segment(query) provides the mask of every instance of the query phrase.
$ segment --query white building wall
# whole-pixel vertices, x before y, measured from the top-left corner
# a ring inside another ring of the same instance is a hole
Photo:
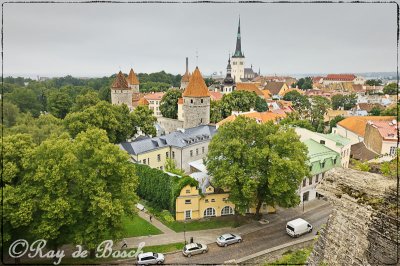
[[[231,75],[232,75],[236,83],[239,82],[241,82],[241,79],[244,78],[244,68],[245,58],[236,58],[232,57],[232,71]]]
[[[346,129],[338,124],[337,127],[332,128],[332,132],[339,135],[343,137],[345,137],[351,140],[351,145],[356,144],[363,141],[364,139],[364,138]]]

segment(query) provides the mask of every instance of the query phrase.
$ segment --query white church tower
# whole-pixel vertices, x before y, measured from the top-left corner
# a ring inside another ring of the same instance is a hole
[[[245,57],[242,51],[241,50],[241,43],[240,24],[240,16],[239,19],[238,31],[237,35],[236,48],[234,53],[232,57],[232,76],[233,76],[236,83],[241,82],[241,79],[244,78],[244,71]]]

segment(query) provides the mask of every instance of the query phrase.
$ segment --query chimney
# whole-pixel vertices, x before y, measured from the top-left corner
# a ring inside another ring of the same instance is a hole
[[[188,57],[186,57],[186,72],[188,72]]]

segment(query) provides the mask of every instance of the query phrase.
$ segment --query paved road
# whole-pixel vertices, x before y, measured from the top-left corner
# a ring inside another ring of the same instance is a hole
[[[226,247],[219,247],[214,243],[208,245],[209,249],[209,253],[193,256],[190,258],[185,257],[180,253],[167,254],[165,263],[172,264],[219,264],[229,260],[241,258],[272,247],[273,247],[297,240],[286,234],[285,227],[287,222],[284,218],[280,218],[280,220],[273,223],[262,229],[242,236],[244,242]],[[321,205],[310,212],[299,216],[300,217],[305,219],[313,225],[314,229],[312,234],[315,234],[326,221],[331,211],[331,207],[328,205]]]

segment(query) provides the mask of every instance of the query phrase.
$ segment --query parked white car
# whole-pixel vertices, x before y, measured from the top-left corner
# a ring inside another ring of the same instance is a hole
[[[238,243],[240,243],[242,240],[242,238],[238,235],[233,234],[229,233],[228,234],[224,234],[218,237],[216,241],[219,247],[225,246],[225,247],[231,244]]]
[[[184,246],[183,251],[183,255],[189,257],[190,257],[193,255],[204,253],[205,253],[209,250],[208,249],[207,245],[198,243],[192,243]]]
[[[296,219],[288,222],[286,226],[286,231],[289,235],[293,237],[297,237],[303,234],[311,232],[313,228],[312,225],[303,219],[299,218]]]
[[[164,263],[165,259],[164,255],[160,253],[147,252],[138,255],[138,259],[137,261],[139,265],[160,264]]]

